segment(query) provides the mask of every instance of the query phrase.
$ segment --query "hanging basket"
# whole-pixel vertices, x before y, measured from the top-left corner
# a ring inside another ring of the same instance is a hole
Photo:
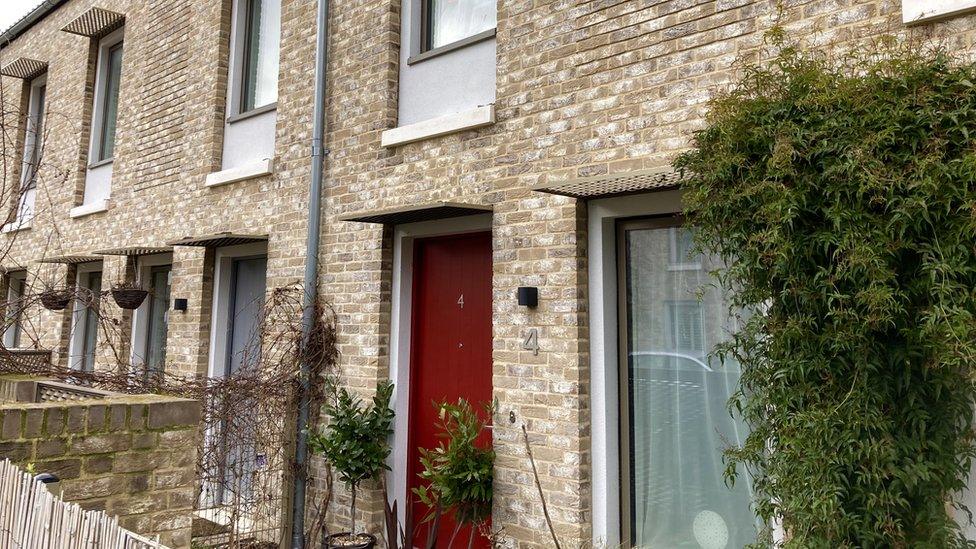
[[[115,288],[110,291],[114,300],[119,307],[123,309],[133,310],[138,308],[146,298],[148,291],[143,289],[133,288]]]
[[[46,309],[56,311],[65,309],[70,302],[73,293],[67,289],[53,289],[42,292],[39,297],[42,304]]]

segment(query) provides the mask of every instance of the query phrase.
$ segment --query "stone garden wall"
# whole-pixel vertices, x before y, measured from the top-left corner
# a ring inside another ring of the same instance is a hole
[[[200,405],[196,401],[153,395],[127,395],[94,391],[87,394],[70,385],[19,378],[0,378],[0,459],[9,459],[38,473],[52,473],[61,479],[52,491],[67,501],[78,503],[87,509],[98,509],[119,517],[119,525],[142,535],[160,535],[161,543],[174,548],[189,547],[194,500],[196,456],[200,419]]]

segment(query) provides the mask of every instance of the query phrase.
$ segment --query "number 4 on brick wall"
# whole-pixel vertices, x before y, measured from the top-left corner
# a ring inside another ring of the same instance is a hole
[[[538,330],[534,328],[529,329],[525,338],[522,344],[522,349],[533,351],[533,354],[537,356],[539,354],[538,335]]]

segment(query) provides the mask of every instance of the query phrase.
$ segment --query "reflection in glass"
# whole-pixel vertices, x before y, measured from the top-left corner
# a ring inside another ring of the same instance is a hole
[[[244,66],[242,88],[241,113],[276,102],[279,66],[280,28],[280,0],[245,0],[246,12],[244,43]]]
[[[634,547],[737,549],[755,540],[756,520],[751,510],[751,484],[741,476],[733,489],[724,484],[722,452],[726,447],[744,442],[746,425],[730,416],[725,404],[737,387],[740,371],[737,363],[708,358],[709,352],[733,331],[727,295],[713,284],[708,271],[718,265],[714,259],[690,256],[690,231],[663,226],[634,225],[623,231],[624,276],[626,336],[626,415],[629,498],[625,520]]]
[[[427,22],[428,26],[427,49],[432,49],[455,42],[487,30],[493,29],[496,25],[496,0],[428,0],[427,7]]]
[[[123,49],[123,44],[119,43],[109,49],[106,65],[107,71],[104,79],[105,85],[104,90],[101,126],[99,138],[98,161],[113,158],[117,120]]]
[[[101,290],[102,272],[90,272],[87,277],[87,289],[90,296],[88,304],[84,308],[83,331],[83,348],[81,370],[90,372],[94,370],[95,358],[97,343],[98,319],[98,309]]]
[[[153,267],[150,274],[150,284],[149,321],[147,333],[146,366],[147,373],[161,373],[164,368],[166,352],[166,342],[168,327],[168,314],[170,295],[170,280],[171,266]]]

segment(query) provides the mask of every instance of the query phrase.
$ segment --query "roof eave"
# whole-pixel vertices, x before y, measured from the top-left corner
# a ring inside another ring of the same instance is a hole
[[[19,36],[62,4],[66,3],[68,0],[46,0],[39,5],[26,15],[0,34],[0,50],[10,45]]]

